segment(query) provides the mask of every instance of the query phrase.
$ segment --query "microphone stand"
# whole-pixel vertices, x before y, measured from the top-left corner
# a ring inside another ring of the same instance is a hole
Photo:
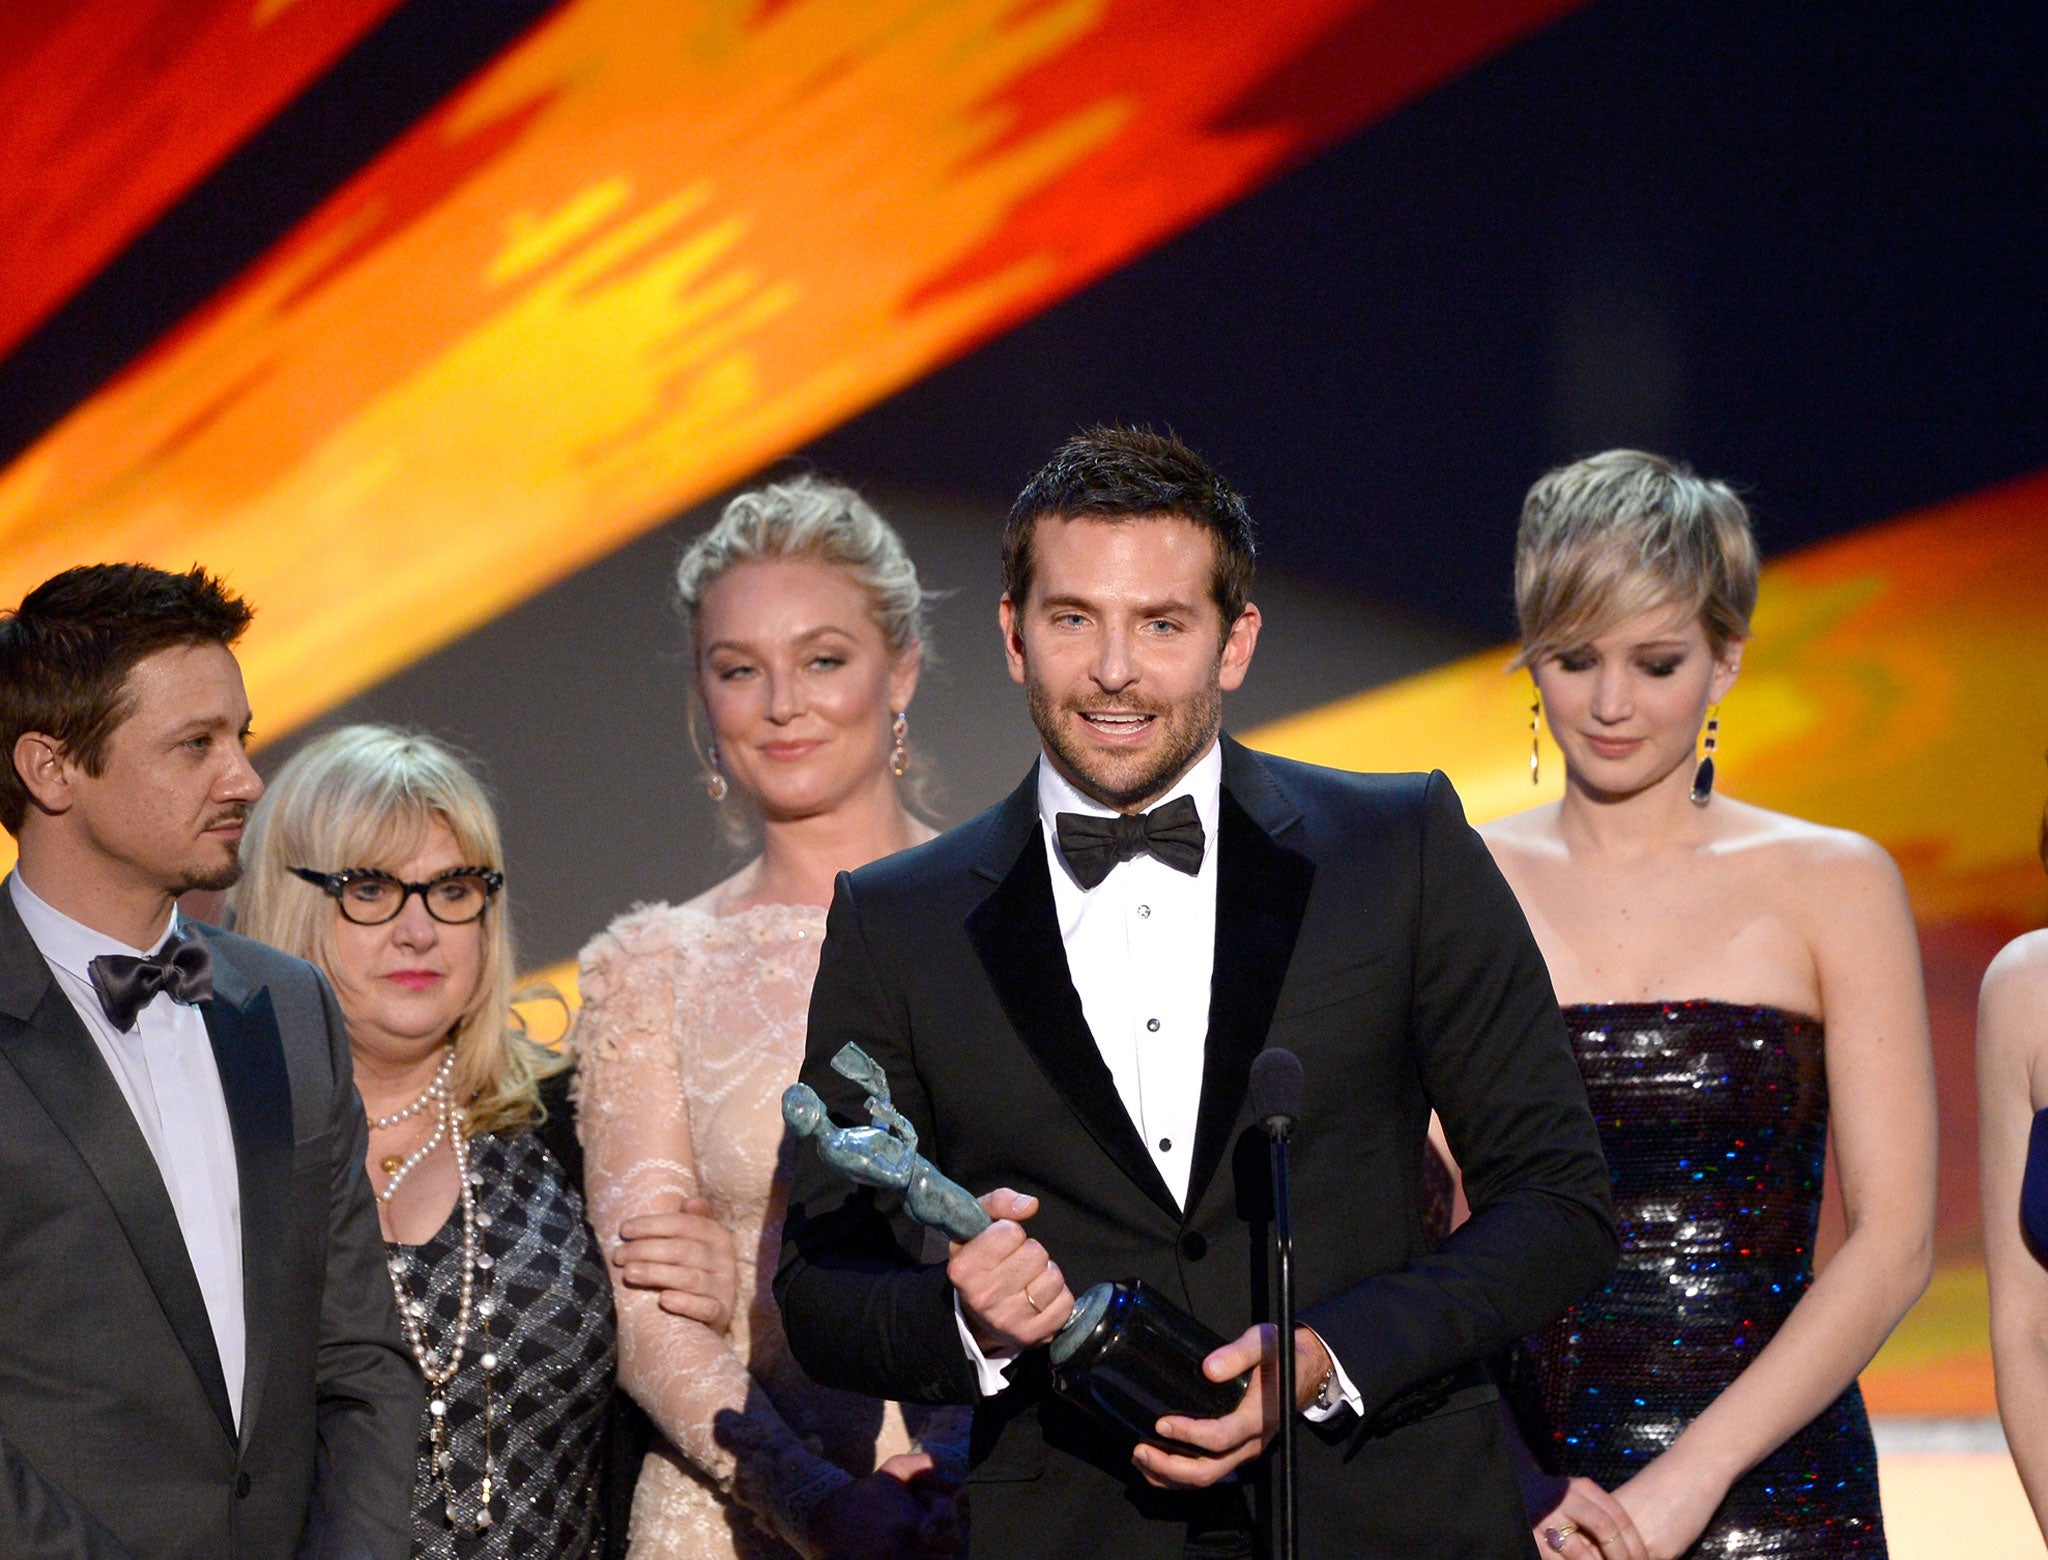
[[[1289,1138],[1293,1123],[1285,1116],[1269,1119],[1271,1176],[1274,1204],[1278,1345],[1277,1372],[1281,1419],[1278,1435],[1275,1472],[1276,1492],[1274,1533],[1276,1560],[1294,1560],[1296,1547],[1295,1408],[1296,1395],[1295,1314],[1289,1174]]]

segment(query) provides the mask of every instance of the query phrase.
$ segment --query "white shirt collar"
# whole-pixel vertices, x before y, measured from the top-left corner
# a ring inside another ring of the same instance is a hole
[[[1179,781],[1145,810],[1149,811],[1183,795],[1192,797],[1209,841],[1214,842],[1218,825],[1222,768],[1220,738],[1184,773]],[[1049,756],[1042,754],[1037,768],[1037,798],[1040,817],[1046,829],[1053,829],[1058,812],[1072,812],[1104,817],[1115,816],[1116,810],[1080,792],[1062,775]]]
[[[175,906],[163,937],[151,949],[143,950],[127,945],[66,915],[35,894],[17,870],[9,874],[7,882],[13,903],[34,943],[45,959],[78,979],[88,981],[90,960],[106,954],[142,955],[158,952],[179,933],[180,918]]]

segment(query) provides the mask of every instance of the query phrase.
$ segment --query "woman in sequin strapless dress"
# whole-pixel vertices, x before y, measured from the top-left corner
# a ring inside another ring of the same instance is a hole
[[[1991,962],[1981,989],[1976,1051],[1979,1088],[1980,1183],[1998,1403],[2008,1443],[2044,1536],[2048,1536],[2048,930],[2038,930],[2013,941]],[[2048,818],[2044,818],[2040,840],[2043,864],[2048,867]]]
[[[678,576],[699,695],[712,730],[708,782],[713,797],[758,819],[763,852],[736,875],[687,905],[644,907],[621,918],[583,952],[578,1113],[593,1227],[609,1243],[630,1215],[701,1193],[738,1244],[738,1305],[728,1334],[661,1311],[652,1293],[627,1281],[634,1240],[616,1282],[621,1378],[661,1434],[644,1463],[632,1510],[634,1560],[858,1560],[945,1555],[956,1551],[945,1484],[965,1467],[966,1411],[911,1409],[817,1386],[793,1363],[771,1292],[789,1183],[779,1098],[804,1060],[807,1009],[835,875],[931,835],[899,799],[908,708],[917,681],[922,606],[914,570],[893,531],[852,491],[804,477],[738,496],[683,558]]]
[[[1529,493],[1517,547],[1517,601],[1527,665],[1564,761],[1564,797],[1483,830],[1543,949],[1565,1010],[1610,1165],[1623,1251],[1615,1279],[1531,1342],[1536,1379],[1523,1430],[1551,1480],[1529,1480],[1537,1541],[1567,1560],[1884,1555],[1874,1449],[1855,1379],[1929,1276],[1936,1113],[1914,926],[1896,867],[1871,841],[1733,801],[1713,789],[1719,701],[1734,685],[1756,593],[1757,561],[1744,507],[1729,489],[1654,456],[1617,450],[1550,473]],[[1848,1235],[1818,1278],[1811,1257],[1832,1124]]]

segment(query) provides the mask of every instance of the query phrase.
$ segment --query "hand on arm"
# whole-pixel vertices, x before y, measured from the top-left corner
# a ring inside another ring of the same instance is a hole
[[[680,1219],[698,1190],[683,1074],[688,1049],[677,1032],[673,945],[659,920],[634,920],[594,946],[583,962],[585,1001],[578,1027],[578,1127],[585,1151],[586,1207],[601,1246],[612,1251],[629,1221]],[[805,1445],[754,1382],[746,1362],[710,1324],[663,1307],[660,1289],[632,1284],[617,1263],[612,1267],[619,1338],[619,1383],[642,1405],[664,1437],[714,1486],[765,1528],[801,1550],[819,1507],[854,1479]]]
[[[611,1260],[624,1287],[654,1291],[657,1303],[664,1311],[700,1322],[721,1336],[729,1330],[737,1304],[736,1254],[731,1232],[712,1216],[711,1202],[702,1196],[682,1197],[669,1193],[656,1195],[654,1203],[679,1203],[679,1207],[656,1209],[621,1220]]]
[[[2008,1442],[2039,1524],[2048,1534],[2048,1267],[2025,1240],[2020,1221],[2021,1192],[2035,1109],[2048,1103],[2048,932],[2037,932],[2010,945],[1993,961],[1982,986],[1977,1031],[1981,1192],[1986,1266],[1990,1282],[1991,1328],[1998,1402]]]

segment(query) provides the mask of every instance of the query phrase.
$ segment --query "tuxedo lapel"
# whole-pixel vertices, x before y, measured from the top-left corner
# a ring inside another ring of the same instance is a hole
[[[1102,1149],[1140,1189],[1178,1222],[1181,1214],[1129,1116],[1090,1029],[1072,979],[1059,931],[1050,875],[1039,826],[1034,772],[996,813],[991,844],[976,871],[998,881],[995,890],[969,915],[966,930],[1012,1025],[1048,1079]]]
[[[1225,765],[1219,808],[1216,937],[1203,1082],[1186,1204],[1193,1211],[1225,1154],[1247,1087],[1252,1061],[1263,1048],[1304,915],[1315,872],[1313,862],[1275,839],[1299,823],[1299,813],[1253,754],[1225,736]]]
[[[27,932],[8,894],[0,891],[0,1051],[81,1158],[107,1200],[224,1430],[232,1437],[234,1421],[210,1319],[159,1167],[112,1073]]]
[[[288,1073],[268,988],[253,987],[215,944],[215,996],[201,1007],[216,1061],[235,1146],[239,1195],[246,1350],[241,1424],[245,1437],[253,1426],[269,1355],[269,1327],[279,1286],[278,1258],[287,1245],[293,1175],[293,1116]]]

